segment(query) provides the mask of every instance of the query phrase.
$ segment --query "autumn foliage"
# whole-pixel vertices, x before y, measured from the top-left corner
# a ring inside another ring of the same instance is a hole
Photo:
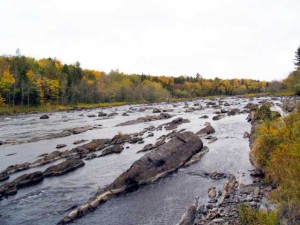
[[[125,74],[116,70],[108,73],[92,70],[82,68],[78,62],[74,64],[62,64],[59,60],[50,58],[37,60],[33,58],[23,56],[18,52],[16,56],[0,56],[0,102],[9,105],[32,106],[43,105],[48,103],[60,105],[87,103],[113,102],[152,101],[166,100],[172,97],[177,98],[184,98],[215,95],[230,95],[256,93],[266,92],[269,83],[248,79],[230,79],[222,80],[218,78],[212,79],[204,79],[199,73],[194,77],[182,76],[176,77],[129,74]]]
[[[262,169],[265,173],[266,177],[266,181],[271,183],[277,187],[272,193],[272,200],[279,205],[279,214],[281,218],[287,220],[288,224],[300,224],[300,106],[297,111],[281,119],[273,120],[264,120],[266,121],[257,127],[256,132],[256,139],[252,150],[254,163],[256,167]]]

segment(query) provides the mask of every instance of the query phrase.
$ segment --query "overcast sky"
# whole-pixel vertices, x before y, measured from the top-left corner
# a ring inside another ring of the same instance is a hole
[[[7,54],[14,54],[18,47],[24,55],[38,58],[55,57],[65,63],[72,63],[79,61],[83,68],[102,70],[108,72],[112,69],[118,69],[126,73],[138,73],[173,76],[184,75],[194,76],[199,72],[204,78],[250,78],[264,80],[283,79],[294,67],[293,62],[296,50],[300,44],[300,0],[125,0],[31,0],[0,0],[0,18],[1,24],[0,47],[0,55]]]

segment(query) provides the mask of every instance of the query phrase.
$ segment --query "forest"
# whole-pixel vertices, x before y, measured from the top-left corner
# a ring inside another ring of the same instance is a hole
[[[145,101],[149,102],[165,100],[172,98],[183,98],[198,97],[220,95],[236,95],[266,93],[272,93],[287,90],[300,94],[300,74],[299,67],[288,76],[285,80],[268,82],[249,79],[220,79],[216,77],[215,79],[206,79],[198,73],[194,76],[181,76],[177,77],[161,76],[154,76],[142,74],[126,74],[117,70],[113,70],[108,73],[82,68],[79,62],[72,64],[64,64],[59,60],[55,58],[50,58],[36,59],[22,55],[18,49],[15,56],[0,56],[0,104],[8,106],[36,106],[45,104],[64,105],[83,103],[122,102],[140,102]],[[299,59],[300,49],[296,51],[296,64],[299,63]]]

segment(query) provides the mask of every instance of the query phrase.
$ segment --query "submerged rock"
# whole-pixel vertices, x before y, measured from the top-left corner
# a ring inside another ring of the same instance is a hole
[[[176,170],[185,164],[191,157],[202,149],[203,144],[199,137],[191,132],[177,133],[169,142],[158,147],[152,151],[146,154],[138,160],[134,162],[130,168],[116,179],[115,181],[103,190],[95,197],[87,203],[69,213],[59,224],[64,224],[70,222],[92,210],[102,203],[106,201],[117,194],[124,193],[136,190],[142,185],[152,183],[157,180]]]

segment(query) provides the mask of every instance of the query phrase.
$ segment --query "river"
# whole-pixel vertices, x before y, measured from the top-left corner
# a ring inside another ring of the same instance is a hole
[[[205,122],[210,122],[216,131],[213,135],[219,139],[211,144],[206,139],[201,138],[209,150],[198,163],[186,168],[181,169],[151,185],[145,186],[134,192],[114,198],[97,208],[94,212],[90,213],[78,220],[74,224],[122,224],[126,225],[175,224],[179,221],[181,215],[193,201],[195,197],[200,197],[199,202],[207,202],[207,189],[213,185],[220,189],[226,180],[214,180],[204,177],[192,175],[193,172],[216,172],[230,173],[242,178],[245,183],[250,182],[249,171],[252,167],[249,158],[249,142],[243,135],[245,131],[250,132],[250,125],[246,120],[247,114],[243,113],[226,117],[216,121],[211,119],[219,109],[210,107],[190,112],[185,112],[187,106],[182,102],[177,103],[162,103],[149,106],[143,105],[124,106],[90,110],[55,112],[46,121],[38,118],[43,114],[31,114],[12,116],[4,116],[0,118],[0,134],[1,140],[11,139],[20,144],[8,144],[0,146],[0,171],[15,163],[34,162],[40,154],[53,152],[57,144],[67,144],[66,149],[75,148],[73,142],[80,139],[85,139],[89,141],[95,138],[110,138],[119,133],[132,133],[141,131],[150,126],[158,126],[179,117],[192,121],[181,125],[178,128],[196,132],[203,128]],[[155,143],[157,138],[169,132],[163,129],[154,131],[154,136],[145,138],[143,144],[125,144],[126,149],[120,154],[111,155],[85,162],[85,166],[63,176],[44,179],[42,183],[19,190],[16,195],[0,201],[0,225],[23,224],[55,224],[63,218],[72,206],[78,206],[86,202],[101,188],[109,184],[145,153],[137,153],[146,144]],[[172,118],[126,126],[116,126],[117,124],[146,115],[153,115],[152,107],[164,109],[173,109]],[[100,127],[83,133],[66,137],[39,141],[29,141],[34,137],[41,137],[67,129],[89,125]],[[226,98],[221,100],[230,104],[222,107],[224,109],[236,108],[243,110],[249,99],[243,98]],[[93,114],[97,115],[100,110],[106,113],[118,112],[117,116],[111,118],[87,117],[87,115]],[[7,182],[23,174],[35,171],[42,171],[50,165],[45,165],[14,174]],[[209,100],[196,100],[188,102],[189,107],[198,107],[193,104],[198,103],[204,107]],[[137,109],[148,107],[147,111],[141,112]],[[260,98],[250,101],[256,103],[264,99]],[[121,116],[121,114],[130,111],[129,116]],[[208,115],[209,119],[200,119],[204,115]],[[220,99],[214,99],[218,105]]]

